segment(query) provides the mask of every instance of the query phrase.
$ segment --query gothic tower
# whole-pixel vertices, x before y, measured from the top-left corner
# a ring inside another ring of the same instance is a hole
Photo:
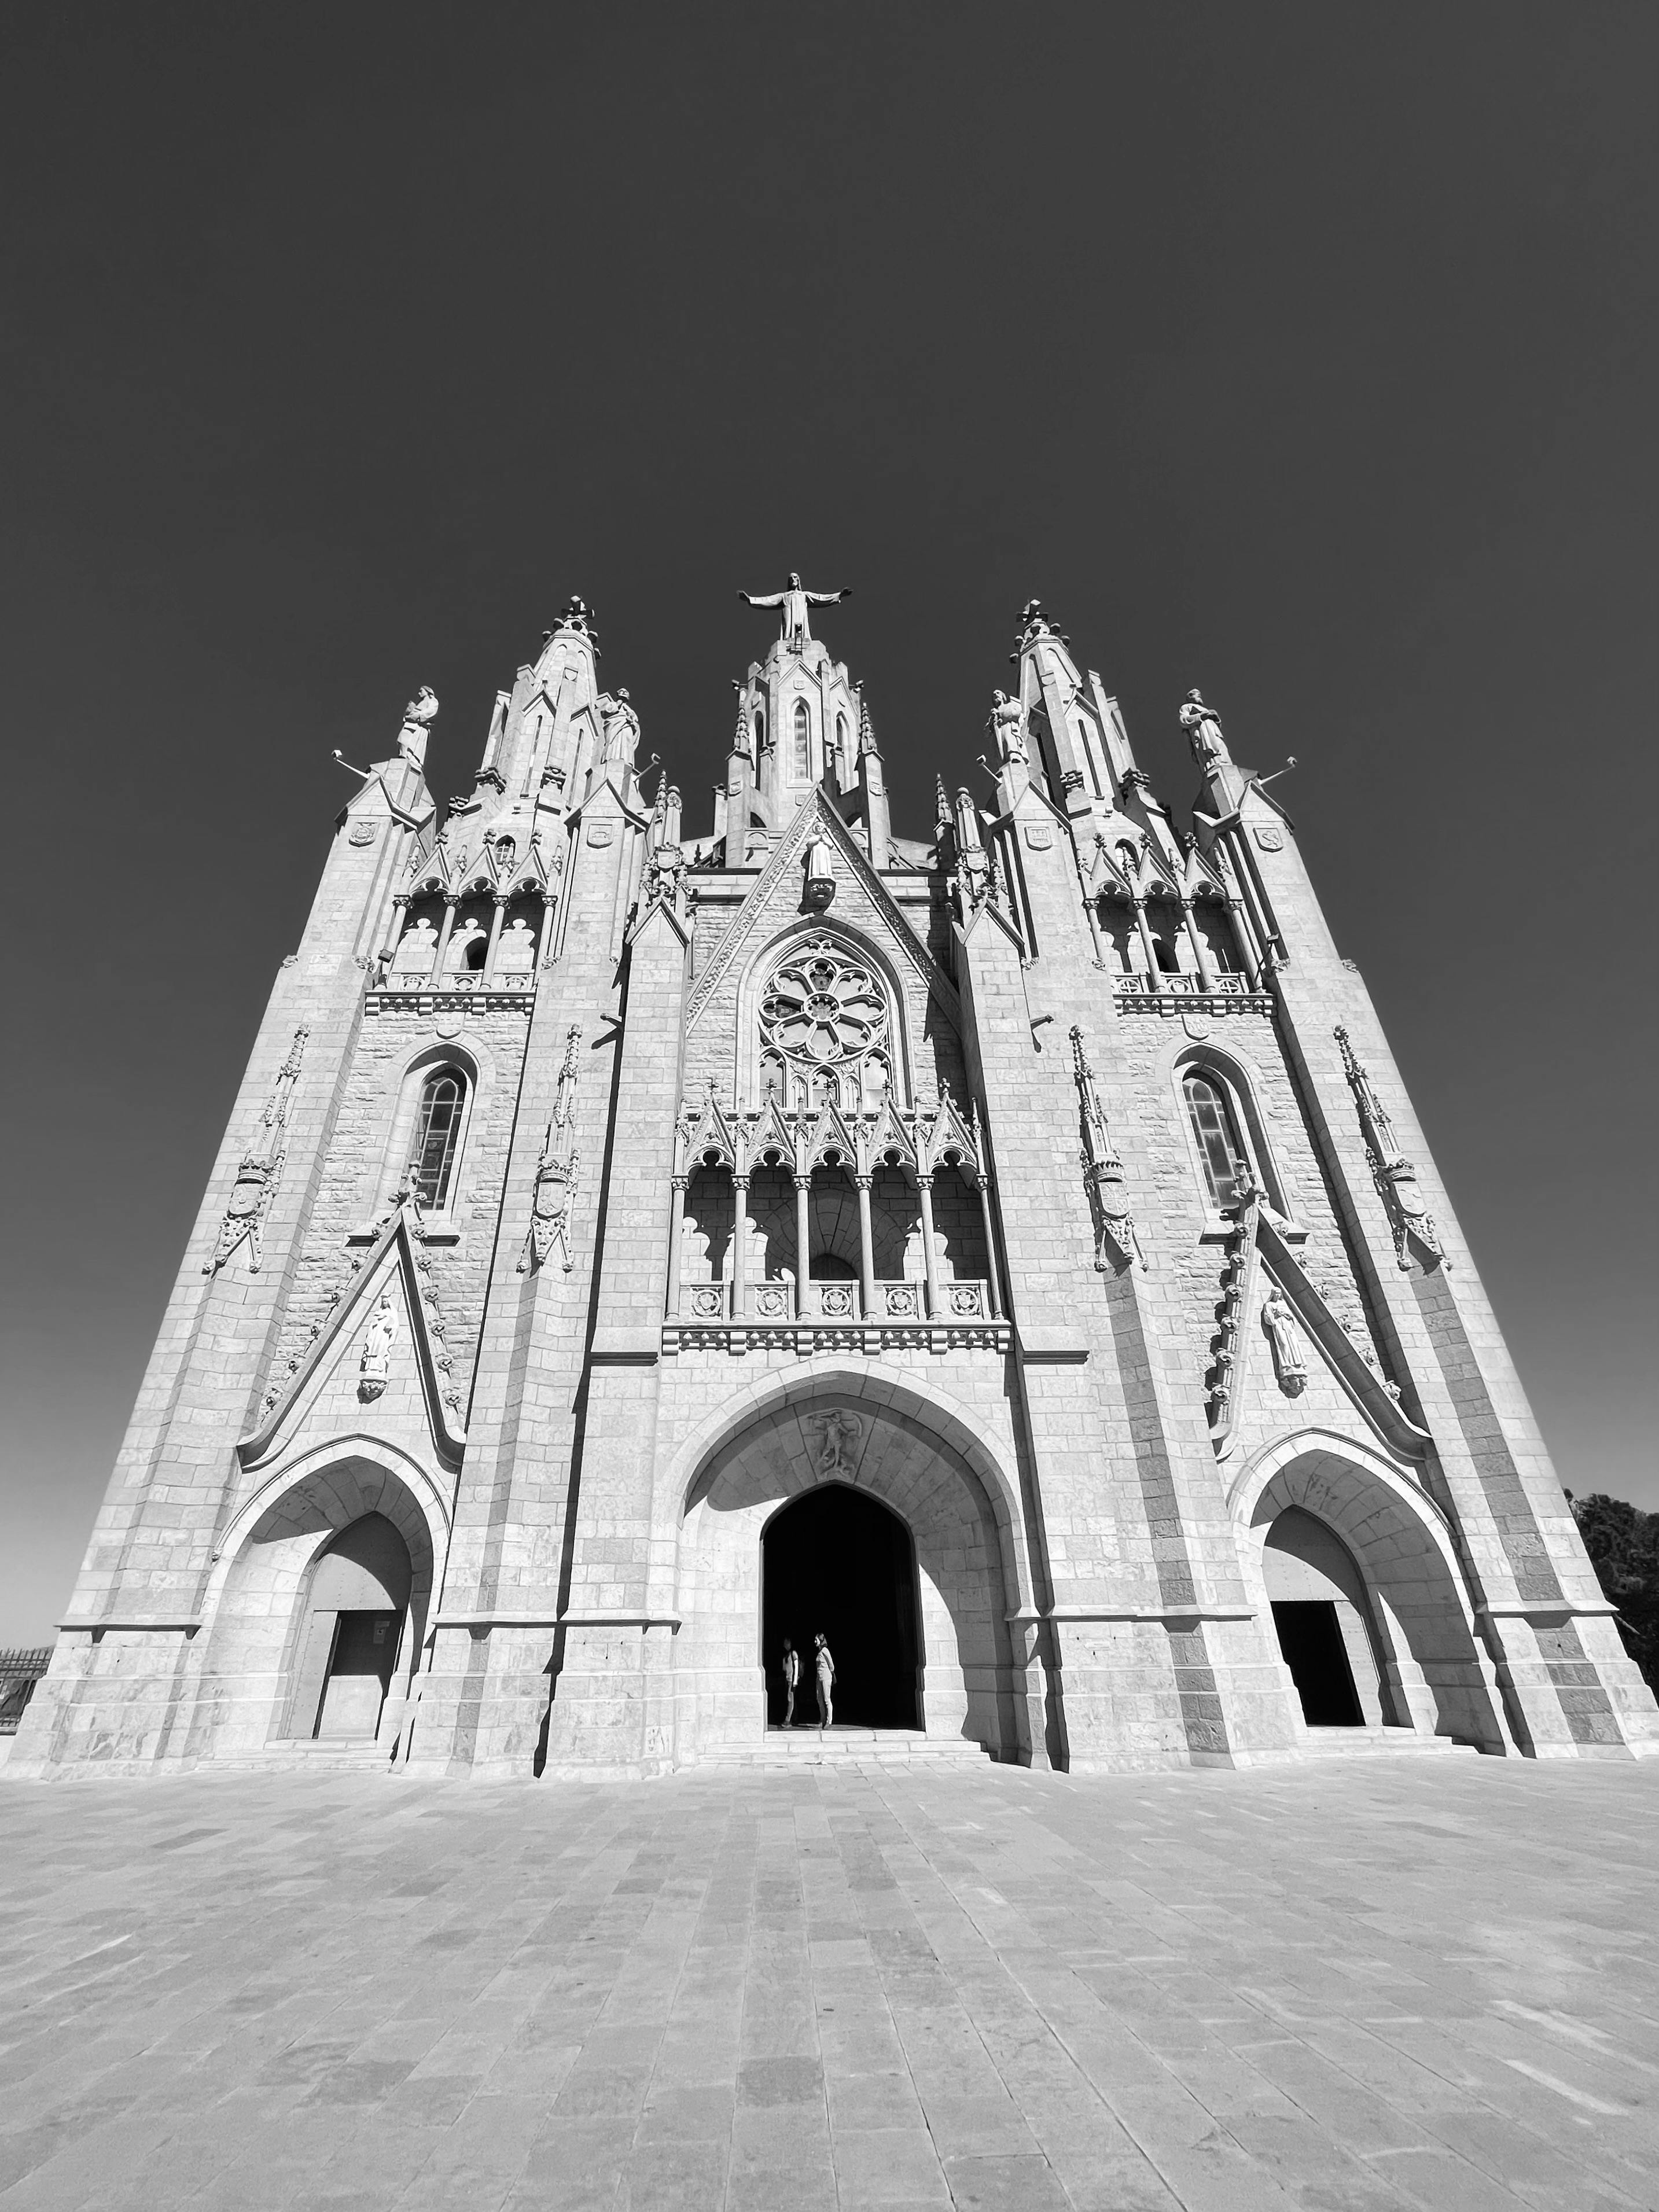
[[[1618,1758],[1659,1750],[1659,1714],[1620,1643],[1361,980],[1333,944],[1288,817],[1194,692],[1180,711],[1200,778],[1189,829],[1152,792],[1115,702],[1033,601],[1021,621],[1016,692],[994,696],[994,799],[944,785],[927,836],[895,835],[870,703],[811,628],[817,595],[791,580],[771,650],[738,682],[732,744],[706,836],[685,833],[678,788],[642,785],[634,708],[600,688],[592,614],[578,599],[495,706],[473,789],[440,823],[423,776],[429,693],[343,811],[301,946],[283,963],[53,1658],[13,1750],[14,1771],[336,1761],[489,1774],[641,1775],[696,1762],[781,1759],[781,1639],[836,1651],[837,1719],[906,1754],[1102,1769],[1241,1764],[1362,1748]]]

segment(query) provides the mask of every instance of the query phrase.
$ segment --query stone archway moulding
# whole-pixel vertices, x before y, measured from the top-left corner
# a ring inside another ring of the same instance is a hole
[[[676,1522],[684,1525],[699,1477],[719,1454],[765,1415],[810,1400],[836,1395],[871,1402],[873,1410],[908,1415],[935,1429],[942,1443],[960,1460],[982,1492],[1018,1589],[1012,1603],[1030,1607],[1033,1584],[1018,1488],[994,1448],[975,1425],[971,1411],[933,1384],[875,1359],[852,1367],[832,1366],[781,1377],[775,1374],[755,1381],[702,1423],[674,1452],[664,1475],[664,1487],[676,1501]]]
[[[402,1483],[410,1494],[427,1526],[434,1559],[434,1589],[441,1583],[447,1553],[450,1523],[447,1499],[435,1478],[413,1456],[381,1439],[363,1433],[334,1437],[307,1449],[287,1467],[272,1473],[238,1510],[219,1539],[213,1554],[212,1571],[201,1607],[205,1617],[216,1607],[235,1562],[259,1521],[289,1492],[334,1466],[350,1461],[366,1462]]]
[[[1465,1594],[1463,1572],[1443,1512],[1431,1496],[1373,1448],[1339,1431],[1310,1427],[1265,1447],[1241,1468],[1227,1492],[1227,1509],[1240,1531],[1249,1529],[1256,1506],[1274,1477],[1297,1460],[1320,1454],[1347,1461],[1357,1471],[1378,1481],[1419,1525],[1440,1554],[1460,1593]]]

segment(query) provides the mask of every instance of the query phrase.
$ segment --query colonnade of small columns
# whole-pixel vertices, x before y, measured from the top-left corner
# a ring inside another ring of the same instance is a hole
[[[1188,989],[1194,976],[1201,991],[1211,994],[1237,989],[1237,982],[1224,979],[1232,972],[1218,969],[1195,920],[1194,896],[1183,894],[1173,897],[1164,892],[1150,901],[1144,892],[1132,887],[1126,893],[1091,894],[1084,902],[1098,965],[1111,969],[1110,944],[1103,932],[1101,909],[1103,896],[1132,908],[1134,927],[1145,961],[1146,988],[1152,992]],[[1158,957],[1158,939],[1151,927],[1146,908],[1151,904],[1179,907],[1182,930],[1194,965],[1188,972],[1161,965]],[[1222,901],[1231,918],[1234,942],[1238,950],[1249,989],[1255,993],[1261,988],[1261,973],[1245,920],[1242,900],[1231,893]]]
[[[540,927],[534,933],[532,956],[526,968],[514,968],[512,973],[531,973],[545,963],[550,951],[556,902],[550,894],[521,886],[509,890],[477,889],[469,891],[425,890],[393,894],[394,928],[384,963],[386,974],[400,973],[405,981],[437,986],[446,976],[455,924],[460,909],[466,905],[480,906],[488,901],[492,910],[483,959],[477,972],[482,988],[495,985],[504,927],[510,907],[539,902],[541,910]],[[440,900],[443,908],[430,967],[423,971],[398,970],[398,958],[411,926],[411,911],[420,902]]]
[[[885,1318],[878,1295],[871,1194],[875,1170],[842,1166],[832,1171],[849,1174],[857,1191],[860,1259],[859,1278],[862,1320],[873,1322]],[[811,1319],[810,1210],[814,1170],[787,1169],[794,1189],[794,1319]],[[750,1319],[746,1230],[751,1169],[729,1168],[733,1199],[731,1287],[732,1320]],[[933,1202],[933,1174],[918,1170],[913,1177],[919,1200],[927,1319],[943,1322],[949,1320],[939,1274]],[[667,1318],[679,1321],[684,1289],[684,1255],[685,1200],[692,1173],[716,1163],[702,1161],[672,1177]],[[988,1177],[981,1172],[970,1176],[954,1161],[950,1165],[975,1184],[979,1194],[985,1243],[987,1296],[991,1320],[1002,1319]],[[774,1158],[755,1163],[772,1169],[786,1165]]]

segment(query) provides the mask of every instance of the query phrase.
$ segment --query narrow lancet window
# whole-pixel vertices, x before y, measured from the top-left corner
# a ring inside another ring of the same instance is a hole
[[[1219,1212],[1234,1206],[1248,1171],[1231,1103],[1219,1084],[1204,1073],[1194,1071],[1184,1077],[1182,1086],[1211,1201]]]
[[[793,771],[796,777],[804,780],[809,779],[811,773],[811,741],[810,713],[806,702],[803,700],[796,702],[793,714]]]
[[[423,1085],[420,1100],[414,1161],[416,1183],[422,1206],[430,1210],[441,1211],[447,1203],[465,1095],[464,1079],[455,1069],[445,1067],[434,1072]]]

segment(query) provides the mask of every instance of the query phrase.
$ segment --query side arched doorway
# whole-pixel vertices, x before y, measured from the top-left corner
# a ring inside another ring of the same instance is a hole
[[[1281,1655],[1291,1674],[1308,1727],[1381,1726],[1395,1718],[1385,1708],[1368,1594],[1353,1558],[1334,1529],[1303,1508],[1292,1505],[1281,1511],[1266,1533],[1262,1560],[1264,1582]]]
[[[769,1689],[769,1723],[781,1724],[785,1712],[781,1655],[786,1637],[800,1656],[801,1671],[793,1717],[798,1725],[816,1720],[814,1655],[816,1635],[823,1633],[835,1662],[834,1711],[837,1723],[914,1729],[922,1724],[917,1685],[920,1655],[915,1553],[908,1528],[885,1504],[846,1484],[831,1481],[807,1492],[781,1509],[767,1524],[762,1536],[763,1662]]]
[[[413,1575],[408,1547],[390,1519],[372,1512],[352,1522],[326,1546],[312,1569],[294,1676],[293,1700],[288,1733],[295,1738],[337,1741],[373,1741],[378,1734],[386,1700],[399,1659]]]

